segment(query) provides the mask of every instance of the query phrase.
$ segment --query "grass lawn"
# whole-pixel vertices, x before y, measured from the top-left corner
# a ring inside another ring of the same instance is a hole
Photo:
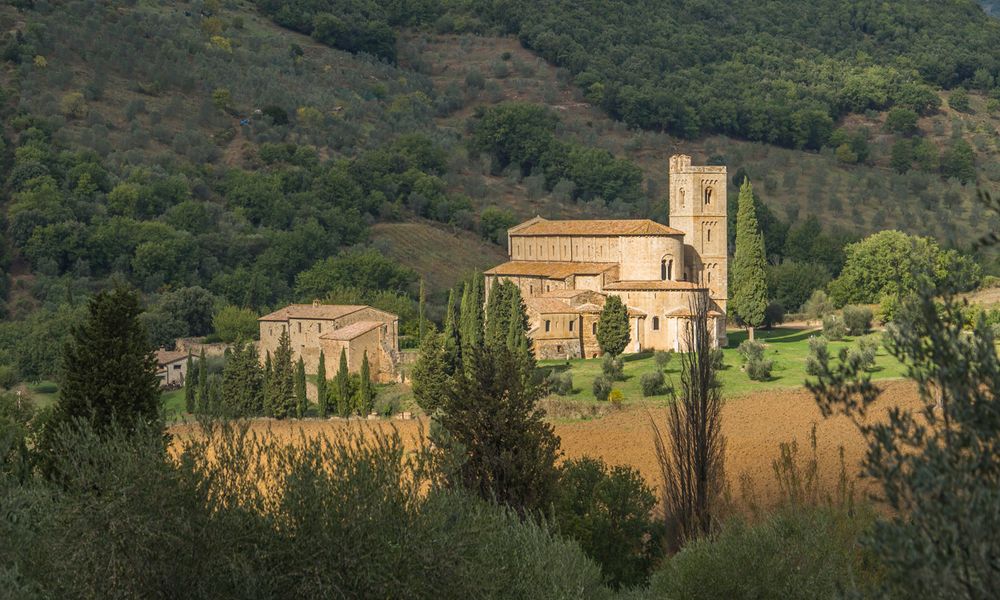
[[[744,331],[729,332],[729,347],[724,349],[724,369],[719,373],[725,396],[732,397],[764,390],[799,387],[806,381],[805,365],[808,354],[808,337],[821,333],[818,329],[777,328],[756,331],[756,339],[766,344],[765,357],[775,362],[769,381],[753,381],[741,370],[742,360],[736,348],[748,337]],[[597,403],[592,391],[592,381],[602,373],[600,359],[577,359],[568,361],[540,361],[539,367],[553,367],[560,370],[568,368],[573,377],[574,391],[568,398]],[[624,381],[614,382],[614,388],[622,390],[626,402],[643,400],[640,381],[643,374],[655,370],[656,365],[650,352],[634,355],[625,355]],[[873,380],[903,377],[903,366],[880,346],[871,375]],[[680,383],[680,360],[675,355],[666,368],[667,380],[676,386]],[[831,356],[836,357],[840,349],[854,345],[854,338],[846,338],[842,341],[828,343]],[[645,399],[665,401],[668,397],[664,395]]]

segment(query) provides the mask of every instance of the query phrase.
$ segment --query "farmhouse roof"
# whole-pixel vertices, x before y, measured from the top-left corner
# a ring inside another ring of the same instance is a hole
[[[552,235],[573,236],[613,236],[684,235],[682,231],[660,224],[648,219],[612,220],[549,220],[537,217],[508,230],[511,236],[548,236]]]
[[[313,303],[314,304],[292,304],[271,313],[260,318],[259,321],[286,321],[290,319],[316,319],[321,320],[336,319],[369,307],[365,305],[333,305]]]
[[[354,339],[365,333],[382,326],[384,323],[377,321],[360,321],[327,333],[320,336],[322,339],[344,341],[349,341]]]
[[[155,352],[155,356],[158,366],[163,366],[187,358],[188,354],[186,352],[176,351],[169,351],[160,349]]]
[[[572,306],[564,302],[557,299],[534,297],[524,301],[528,309],[541,314],[577,314],[581,312],[580,308]]]
[[[617,263],[562,262],[536,261],[509,261],[487,270],[485,274],[496,275],[513,275],[543,277],[554,279],[564,279],[572,275],[596,275],[618,267]]]

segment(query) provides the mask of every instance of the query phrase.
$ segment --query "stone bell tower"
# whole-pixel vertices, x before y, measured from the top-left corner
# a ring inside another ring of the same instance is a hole
[[[669,163],[669,225],[684,232],[684,279],[707,287],[711,298],[720,312],[726,313],[728,293],[727,216],[727,171],[725,166],[692,166],[690,156],[680,154],[671,156]]]

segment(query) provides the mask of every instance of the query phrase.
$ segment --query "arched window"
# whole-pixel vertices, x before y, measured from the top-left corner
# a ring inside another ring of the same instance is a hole
[[[707,242],[711,242],[711,234],[712,232],[711,227],[708,227],[706,231],[707,238]]]
[[[711,201],[713,190],[711,187],[709,187],[705,189],[704,196],[704,202],[707,206]]]
[[[659,330],[659,320],[658,316],[654,316],[652,320],[652,328],[655,332]]]
[[[667,263],[666,259],[662,259],[664,260],[661,260],[661,268],[660,272],[661,280],[666,280],[668,279],[667,274]]]
[[[683,207],[685,206],[685,191],[682,187],[679,191],[680,201],[680,206]]]
[[[572,332],[574,331],[574,322],[575,321],[571,320],[569,322],[569,331]]]
[[[710,285],[712,282],[712,273],[710,269],[707,274],[707,280]]]
[[[672,280],[672,273],[673,259],[665,258],[661,260],[661,280]]]
[[[597,329],[598,325],[595,321],[592,325],[592,331],[593,335],[596,335],[597,333]]]
[[[550,320],[545,320],[545,331],[548,332],[550,331]]]

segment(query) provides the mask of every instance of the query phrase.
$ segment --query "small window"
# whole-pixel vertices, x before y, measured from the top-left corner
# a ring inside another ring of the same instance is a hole
[[[685,206],[685,191],[682,187],[679,192],[680,196],[680,206],[683,207]]]
[[[322,323],[318,323],[317,326],[319,334],[320,333],[322,333]]]
[[[546,291],[551,291],[551,287],[550,285],[546,285]]]
[[[557,345],[556,349],[558,354],[563,352],[563,348],[562,345]]]
[[[707,241],[710,242],[711,242],[711,238],[712,232],[711,228],[708,228],[707,231]]]
[[[302,331],[302,323],[300,322],[296,325],[298,325],[298,333],[301,333]]]
[[[713,190],[711,187],[707,188],[706,189],[704,195],[704,202],[706,205],[710,204],[712,197]]]
[[[529,296],[532,295],[533,295],[533,286],[531,285],[529,285]]]
[[[174,366],[173,364],[173,369],[178,371],[181,370],[181,365],[179,364],[175,364]]]
[[[707,277],[708,283],[712,283],[712,273],[710,270],[707,274]]]
[[[550,330],[551,323],[550,320],[545,320],[545,332],[549,332]]]
[[[595,336],[597,334],[597,330],[598,324],[599,323],[595,322],[592,325],[592,332]]]
[[[574,331],[574,322],[572,319],[569,323],[569,331],[572,332]]]
[[[652,320],[652,328],[655,332],[659,330],[659,318],[655,315]]]

